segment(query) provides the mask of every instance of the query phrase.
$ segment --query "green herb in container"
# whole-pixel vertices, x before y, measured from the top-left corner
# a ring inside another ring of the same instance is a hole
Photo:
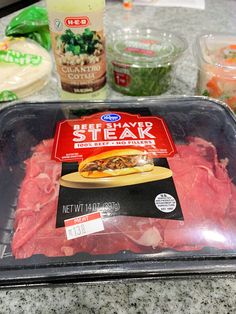
[[[173,33],[164,32],[153,29],[124,29],[111,34],[108,39],[108,47],[107,51],[108,57],[108,81],[113,89],[124,94],[135,96],[146,96],[159,95],[164,93],[169,89],[175,72],[176,62],[187,46],[185,40]]]

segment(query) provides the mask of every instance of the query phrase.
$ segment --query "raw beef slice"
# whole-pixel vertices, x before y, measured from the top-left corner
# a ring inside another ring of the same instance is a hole
[[[12,253],[17,258],[27,258],[35,254],[42,254],[48,256],[70,256],[82,251],[92,254],[112,254],[123,250],[127,250],[138,253],[158,252],[165,248],[173,249],[181,251],[198,250],[204,247],[226,248],[230,249],[235,247],[236,231],[235,224],[231,222],[236,219],[236,187],[231,183],[226,170],[227,161],[218,161],[215,146],[199,138],[191,138],[188,145],[177,145],[178,154],[168,160],[173,173],[174,180],[179,197],[184,216],[184,221],[178,221],[136,217],[118,216],[104,219],[105,231],[67,241],[64,228],[55,228],[57,204],[59,188],[59,178],[61,174],[61,164],[51,160],[51,153],[53,140],[46,140],[39,144],[34,150],[32,157],[26,161],[26,174],[21,186],[15,218],[15,230],[12,243]]]

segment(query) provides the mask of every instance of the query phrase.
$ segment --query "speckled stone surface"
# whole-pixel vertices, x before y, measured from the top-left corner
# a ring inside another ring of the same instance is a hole
[[[204,278],[200,279],[178,280],[159,280],[142,283],[111,283],[87,285],[71,285],[60,287],[0,291],[0,314],[4,313],[45,313],[49,314],[54,313],[67,314],[78,313],[88,314],[107,313],[111,314],[136,313],[144,314],[169,313],[236,313],[236,278]],[[236,32],[236,0],[206,0],[206,11],[188,9],[170,8],[135,7],[131,13],[124,13],[119,2],[108,3],[107,9],[106,22],[107,29],[120,27],[141,25],[149,27],[154,27],[177,32],[187,39],[189,46],[177,69],[176,79],[171,90],[166,94],[180,94],[193,95],[196,83],[197,71],[191,51],[195,37],[203,32]],[[55,74],[51,81],[42,91],[28,98],[33,101],[39,100],[43,101],[59,99]],[[10,17],[0,19],[0,36],[2,35]],[[125,97],[110,91],[108,98],[115,99]]]
[[[72,314],[76,313],[87,314],[139,314],[185,313],[192,314],[198,313],[225,314],[236,313],[236,279],[217,278],[205,279],[199,280],[163,280],[144,283],[121,284],[123,283],[92,285],[79,285],[65,286],[61,288],[46,288],[26,290],[0,291],[0,313],[9,314],[13,313],[18,314],[24,313],[37,314],[43,313],[50,314],[56,313],[65,314]]]

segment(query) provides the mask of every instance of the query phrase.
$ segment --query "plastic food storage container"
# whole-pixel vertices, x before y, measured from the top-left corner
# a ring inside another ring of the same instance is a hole
[[[165,276],[193,275],[236,272],[236,166],[235,162],[236,148],[236,122],[233,113],[221,103],[199,97],[107,103],[19,103],[1,108],[0,116],[0,287],[75,282],[89,282],[120,279],[138,279]]]
[[[197,95],[203,95],[219,99],[227,103],[235,112],[236,108],[236,36],[228,34],[206,34],[197,38],[194,48],[195,55],[199,69],[197,89]]]
[[[124,29],[111,34],[108,38],[108,47],[107,51],[108,57],[108,77],[111,87],[115,90],[124,94],[135,96],[146,96],[159,95],[164,93],[169,89],[175,73],[176,63],[179,58],[187,46],[186,41],[174,33],[165,32],[154,29]]]

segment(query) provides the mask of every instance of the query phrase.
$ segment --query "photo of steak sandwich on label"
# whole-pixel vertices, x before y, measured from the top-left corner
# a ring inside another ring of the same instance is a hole
[[[126,175],[130,174],[135,173],[145,172],[153,170],[154,166],[153,159],[149,157],[146,153],[141,150],[135,149],[115,149],[98,154],[88,158],[81,162],[79,166],[79,171],[82,176],[90,178],[107,177]]]
[[[62,186],[74,188],[103,188],[125,186],[160,180],[168,178],[172,176],[172,171],[169,169],[164,167],[154,166],[154,159],[143,150],[129,148],[127,149],[116,149],[103,152],[89,157],[85,159],[79,164],[78,171],[65,175],[60,179],[60,183]]]

